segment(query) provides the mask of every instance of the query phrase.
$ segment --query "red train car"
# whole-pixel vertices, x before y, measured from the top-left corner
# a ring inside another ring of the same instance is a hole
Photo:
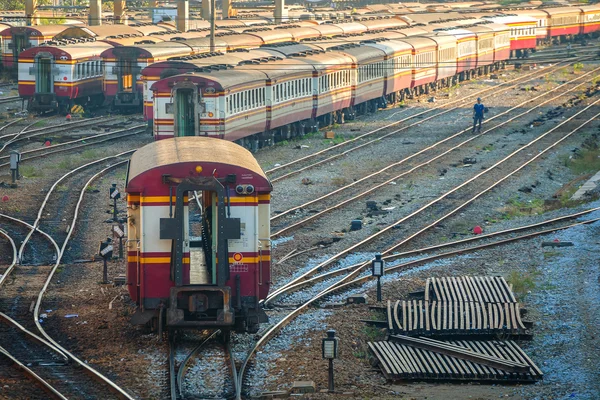
[[[257,332],[261,322],[266,322],[266,315],[259,306],[259,301],[267,296],[270,286],[270,194],[272,187],[256,160],[247,150],[229,141],[199,137],[183,137],[154,142],[136,151],[129,162],[126,188],[128,205],[128,252],[127,285],[130,297],[138,306],[131,323],[142,325],[151,323],[159,330],[189,328],[220,328],[226,331],[234,329],[239,332]]]

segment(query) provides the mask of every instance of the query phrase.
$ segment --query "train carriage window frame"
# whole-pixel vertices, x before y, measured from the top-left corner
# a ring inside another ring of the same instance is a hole
[[[165,103],[165,113],[168,114],[174,114],[174,103]]]

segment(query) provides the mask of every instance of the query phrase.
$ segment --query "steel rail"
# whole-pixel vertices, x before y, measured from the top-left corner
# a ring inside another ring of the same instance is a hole
[[[561,221],[575,218],[600,210],[600,207],[598,207],[559,217],[548,220],[515,228],[512,228],[490,233],[478,235],[473,237],[412,250],[392,254],[382,257],[383,260],[390,261],[405,257],[412,255],[421,254],[448,247],[451,247],[502,235],[539,227]],[[364,262],[355,264],[330,271],[313,277],[304,281],[299,282],[289,287],[290,291],[294,291],[320,281],[323,281],[348,272],[364,264]],[[562,230],[573,225],[569,225],[565,227],[558,227],[552,229],[554,230]]]
[[[46,346],[59,356],[64,360],[65,364],[68,364],[69,359],[65,352],[43,338],[34,333],[30,331],[20,324],[15,320],[6,314],[0,311],[0,319],[6,323],[11,325],[22,333],[26,336],[42,345]]]
[[[279,236],[306,223],[356,200],[420,168],[429,164],[456,149],[482,136],[487,133],[505,125],[516,118],[512,118],[488,129],[483,132],[471,137],[446,151],[434,157],[415,166],[407,171],[401,173],[365,191],[359,193],[333,206],[329,207],[281,229],[275,233],[271,234],[271,238]],[[272,221],[295,210],[303,208],[328,198],[397,166],[401,165],[426,152],[471,130],[472,129],[468,128],[460,131],[429,146],[422,149],[415,153],[351,183],[301,205],[293,207],[269,219]],[[567,82],[562,84],[557,87],[531,99],[525,101],[509,109],[486,120],[485,123],[506,115],[524,105],[546,96],[548,94],[560,89],[564,86],[569,85],[599,70],[598,68]],[[524,116],[549,102],[575,90],[588,82],[584,82],[552,98],[534,106],[519,115],[517,118]]]
[[[123,389],[99,372],[80,359],[56,342],[44,329],[39,321],[39,317],[42,300],[54,275],[60,264],[70,238],[76,225],[80,207],[83,201],[83,198],[86,193],[86,189],[94,180],[103,175],[108,171],[126,164],[127,160],[119,161],[103,169],[91,177],[86,183],[80,193],[71,225],[61,248],[54,266],[50,272],[42,289],[39,293],[37,299],[34,309],[34,321],[41,334],[50,342],[70,357],[74,361],[92,375],[105,383],[120,397],[124,399],[133,400],[134,398]],[[87,164],[83,167],[105,161],[107,159],[115,158],[133,153],[134,149]],[[48,195],[41,207],[43,209],[48,198]]]
[[[12,97],[0,98],[0,104],[2,104],[16,101],[20,99],[20,97],[18,96],[10,96]]]
[[[21,153],[22,156],[34,153],[43,152],[43,154],[38,154],[21,159],[21,163],[43,157],[53,154],[70,151],[89,146],[93,146],[110,141],[130,136],[136,135],[144,131],[125,132],[129,130],[139,129],[144,126],[142,125],[134,127],[97,135],[58,144],[54,145],[50,148],[41,148],[29,150]],[[100,140],[94,141],[90,143],[83,143],[72,147],[62,148],[63,146],[92,139],[104,137],[105,136],[110,136]],[[0,168],[9,166],[9,162],[0,164]],[[8,158],[8,156],[2,156],[0,160]]]
[[[249,352],[238,374],[239,387],[236,396],[238,400],[242,400],[241,388],[249,362],[260,348],[264,347],[270,340],[279,334],[279,332],[312,304],[330,295],[356,285],[361,284],[373,279],[369,274],[349,282],[344,282],[341,280],[315,296],[305,303],[299,306],[266,332],[257,342]],[[511,242],[521,240],[548,233],[552,233],[556,229],[548,229],[548,230],[506,239],[491,243],[484,244],[466,249],[461,249],[412,261],[394,266],[386,268],[386,273],[391,273],[410,266],[414,266],[439,259],[497,246]],[[584,221],[577,223],[563,229],[600,221],[600,217],[592,220]]]
[[[459,190],[480,177],[487,174],[506,161],[538,141],[545,137],[593,106],[600,100],[597,100],[572,116],[562,121],[553,128],[508,155],[485,170],[479,173],[457,186],[406,216],[382,229],[376,233],[345,249],[312,268],[267,296],[263,304],[267,304],[286,291],[287,287],[291,286],[303,280],[326,267],[352,251],[368,243],[402,223],[415,216]],[[483,192],[481,192],[471,199],[450,213],[439,219],[434,223],[437,224],[443,220],[470,203],[509,177],[507,176],[494,184]],[[422,233],[435,225],[431,224],[410,236],[392,249],[382,253],[384,255]],[[539,157],[539,155],[530,160],[526,165]],[[523,166],[513,172],[515,173],[523,167]]]
[[[530,164],[537,159],[586,125],[595,120],[600,114],[600,112],[593,117],[572,130],[567,134],[547,147],[536,155],[509,173],[489,186],[485,189],[480,191],[460,205],[424,228],[406,238],[387,249],[382,252],[383,255],[388,254],[415,237],[439,223],[455,213],[469,204]],[[558,124],[543,134],[495,164],[485,171],[486,172],[494,169],[499,165],[516,154],[527,148],[575,118],[600,102],[600,98],[572,116]],[[362,269],[368,266],[369,262],[366,262],[333,285],[341,285],[356,277]],[[478,176],[483,175],[481,172]],[[322,293],[329,289],[325,289]]]
[[[88,163],[78,167],[68,172],[58,179],[51,187],[48,191],[39,209],[38,214],[34,223],[32,224],[36,230],[39,226],[43,213],[45,207],[51,195],[56,187],[65,179],[71,175],[84,169],[97,164],[133,153],[136,150],[130,150],[117,154],[99,159]],[[22,259],[23,252],[25,247],[29,240],[33,232],[33,228],[25,238],[22,243],[19,250],[19,259]]]
[[[6,148],[6,147],[15,142],[19,140],[18,138],[23,134],[27,132],[31,132],[27,129],[29,128],[41,121],[48,119],[46,118],[39,120],[29,124],[22,128],[20,132],[13,134],[9,134],[1,136],[4,137],[13,136],[13,138],[4,143],[2,147],[0,149],[0,153],[2,153]]]
[[[57,257],[60,250],[58,245],[56,242],[50,235],[43,231],[24,221],[5,214],[0,214],[0,218],[4,218],[23,225],[29,228],[35,232],[38,232],[44,236],[54,247],[56,252]],[[17,259],[19,264],[21,262],[21,258],[18,255]]]
[[[9,134],[2,136],[4,137],[13,136],[13,138],[8,141],[4,143],[3,147],[0,149],[0,153],[9,145],[18,141],[28,139],[39,136],[44,135],[55,133],[54,130],[58,130],[58,132],[64,131],[65,129],[77,126],[78,127],[84,127],[96,123],[98,119],[103,119],[106,117],[95,117],[80,121],[72,122],[65,126],[57,126],[45,127],[28,130],[26,129],[46,119],[42,119],[30,124],[24,128],[19,133],[13,134]],[[20,137],[24,134],[31,134],[31,135]]]
[[[13,251],[12,263],[8,267],[3,273],[0,277],[0,286],[1,288],[5,281],[12,271],[17,264],[18,257],[17,248],[13,239],[7,232],[0,228],[0,236],[4,236],[8,241]]]
[[[54,398],[60,400],[69,400],[59,392],[42,378],[29,368],[9,353],[7,350],[0,346],[0,353],[2,354],[11,361],[15,364],[15,366],[37,383],[41,385],[43,390]]]
[[[538,70],[499,84],[491,88],[488,88],[467,96],[459,100],[455,100],[436,107],[431,108],[412,115],[365,133],[356,137],[338,144],[305,156],[265,171],[266,174],[270,174],[284,168],[294,165],[298,163],[341,147],[347,145],[383,130],[388,129],[407,121],[419,117],[424,114],[439,110],[458,103],[462,104],[467,102],[467,100],[477,96],[481,98],[482,94],[491,91],[497,91],[499,87],[509,84],[527,79],[537,75],[548,74],[546,70],[540,71]],[[343,156],[351,152],[359,149],[408,128],[403,126],[403,128],[384,135],[364,143],[338,154],[335,154],[327,158],[309,165],[307,167],[299,168],[289,173],[276,178],[272,178],[271,181],[275,182],[313,167],[330,161]],[[455,110],[451,108],[411,124],[409,127],[417,125],[425,121]],[[553,68],[558,69],[566,67],[588,57],[581,58],[557,63],[566,65],[560,66],[554,66]]]
[[[0,132],[4,131],[3,130],[24,119],[25,118],[18,118],[14,120],[9,122],[6,124],[0,127]],[[1,139],[6,136],[10,136],[10,134],[8,135],[0,136],[0,140]]]
[[[170,337],[169,342],[169,352],[168,356],[169,362],[169,371],[170,393],[170,400],[178,400],[179,396],[177,390],[177,376],[175,370],[175,345],[174,341]]]

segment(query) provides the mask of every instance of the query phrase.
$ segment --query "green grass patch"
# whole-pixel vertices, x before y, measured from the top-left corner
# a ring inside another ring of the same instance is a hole
[[[30,165],[26,165],[24,166],[20,166],[19,171],[21,175],[28,178],[39,177],[43,176],[43,174],[40,169]]]
[[[510,199],[504,209],[503,219],[512,219],[518,217],[530,215],[541,214],[545,211],[544,206],[544,201],[541,199],[535,199],[526,201],[518,199],[519,198],[515,197]]]
[[[600,170],[600,150],[597,149],[593,150],[582,150],[579,157],[575,158],[568,155],[563,155],[561,158],[562,163],[569,168],[573,172],[577,174],[582,174],[590,172],[594,172]]]
[[[95,150],[87,149],[89,150],[85,150],[81,155],[82,158],[86,159],[90,159],[97,158],[98,156],[97,152]]]
[[[43,120],[39,120],[41,121],[37,121],[34,125],[36,127],[41,127],[39,128],[47,126],[47,121]]]
[[[516,271],[511,271],[507,279],[506,279],[508,283],[512,285],[513,292],[518,299],[522,301],[528,294],[528,292],[532,291],[535,287],[535,279],[540,273],[532,273]]]
[[[484,146],[482,150],[488,152],[490,152],[494,150],[494,146],[491,144],[487,144],[489,145]]]

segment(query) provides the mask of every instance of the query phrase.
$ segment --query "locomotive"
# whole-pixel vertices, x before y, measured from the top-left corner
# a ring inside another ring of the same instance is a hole
[[[129,163],[126,184],[128,208],[128,260],[126,277],[130,297],[138,305],[131,323],[139,325],[149,324],[158,331],[191,328],[218,328],[225,332],[231,331],[255,333],[267,317],[258,302],[268,295],[270,284],[270,195],[272,185],[250,152],[234,143],[218,139],[201,137],[181,137],[157,141],[142,147],[133,154]]]

